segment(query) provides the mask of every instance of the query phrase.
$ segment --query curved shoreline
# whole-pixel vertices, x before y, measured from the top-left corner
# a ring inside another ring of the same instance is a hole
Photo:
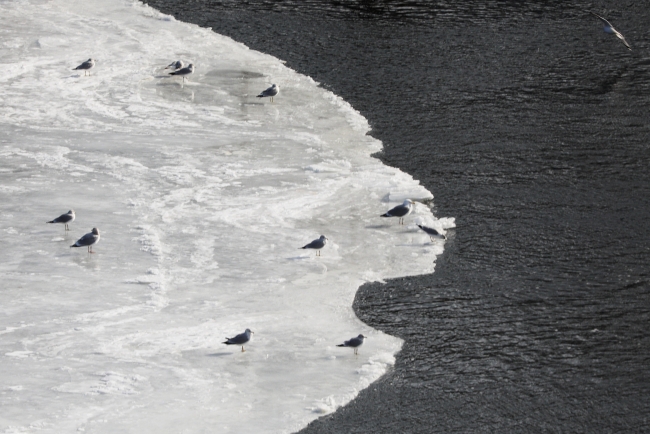
[[[449,241],[434,275],[393,280],[384,285],[363,286],[357,293],[354,309],[362,320],[406,339],[394,370],[332,415],[314,422],[302,432],[527,432],[539,430],[600,431],[648,429],[649,367],[650,346],[644,329],[650,297],[646,267],[650,260],[647,247],[648,173],[647,135],[650,80],[637,55],[618,52],[584,16],[585,5],[540,5],[526,2],[508,13],[460,17],[448,27],[444,21],[457,19],[452,8],[433,26],[390,25],[390,19],[377,26],[361,20],[316,20],[310,12],[261,10],[253,5],[225,10],[207,3],[166,10],[184,20],[211,27],[254,48],[286,60],[293,69],[315,78],[349,102],[371,122],[373,134],[384,142],[383,161],[417,177],[432,191],[437,191],[438,214],[461,217],[459,237]],[[650,12],[640,6],[610,4],[609,11],[625,24],[626,36],[642,46],[648,37],[639,31]],[[380,93],[381,86],[404,91],[398,95]],[[615,231],[614,237],[603,237],[603,229]],[[151,3],[165,9],[165,0]]]

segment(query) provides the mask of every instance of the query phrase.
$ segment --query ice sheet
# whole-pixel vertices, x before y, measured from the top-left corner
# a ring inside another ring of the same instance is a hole
[[[454,226],[453,219],[435,219],[427,205],[419,202],[404,226],[378,216],[405,198],[430,200],[433,196],[409,176],[370,157],[382,144],[367,135],[368,122],[344,101],[272,58],[210,31],[174,20],[140,3],[128,1],[40,1],[0,2],[0,282],[0,430],[7,432],[78,432],[109,433],[186,432],[287,433],[346,403],[391,367],[402,341],[366,327],[350,309],[357,287],[367,281],[432,272],[444,242],[433,242],[414,225],[419,222],[444,230]],[[179,58],[195,64],[197,70],[181,88],[180,79],[165,77],[164,66]],[[92,256],[69,245],[96,226],[102,237]],[[256,333],[245,354],[220,342],[249,327]],[[361,333],[369,337],[357,356],[334,345]],[[45,222],[72,208],[77,212],[69,233]],[[320,256],[298,248],[323,234],[331,240]],[[274,82],[282,88],[274,103],[254,96]],[[89,78],[71,69],[90,57],[98,61]]]

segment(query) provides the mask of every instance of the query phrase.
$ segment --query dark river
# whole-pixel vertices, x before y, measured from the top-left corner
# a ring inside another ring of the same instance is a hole
[[[352,104],[370,121],[373,136],[383,141],[385,150],[376,157],[413,175],[435,195],[434,214],[457,218],[434,274],[367,285],[359,289],[354,306],[359,317],[369,325],[406,340],[394,369],[343,408],[310,424],[302,433],[559,432],[650,432],[650,3],[639,1],[371,1],[153,0],[148,4],[185,21],[205,26],[286,61],[287,66],[308,75]],[[607,17],[627,38],[633,51],[605,32],[590,10]]]

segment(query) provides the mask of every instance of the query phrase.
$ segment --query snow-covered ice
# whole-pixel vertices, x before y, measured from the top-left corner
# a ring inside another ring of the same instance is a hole
[[[432,199],[431,195],[411,177],[370,157],[382,144],[368,135],[368,122],[340,98],[284,66],[281,61],[202,28],[177,21],[137,1],[26,0],[0,3],[0,356],[0,432],[161,433],[165,432],[288,433],[347,402],[392,366],[402,341],[369,328],[358,320],[350,307],[357,289],[363,282],[432,272],[444,242],[432,242],[414,223],[445,229],[453,227],[453,218],[438,219],[420,202],[402,227],[378,216],[405,199]],[[182,58],[197,68],[185,86],[165,75],[164,68],[173,58]],[[68,246],[96,226],[103,236],[93,255]],[[220,342],[248,328],[256,333],[245,354]],[[357,357],[335,345],[360,333],[369,336]],[[322,233],[330,239],[320,258],[298,248]],[[77,211],[68,233],[44,222],[70,209]],[[254,96],[270,82],[284,89],[273,105]],[[91,77],[70,70],[90,56],[97,61]]]

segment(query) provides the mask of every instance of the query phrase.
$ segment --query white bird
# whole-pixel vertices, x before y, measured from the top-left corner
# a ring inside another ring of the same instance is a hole
[[[601,20],[604,26],[603,31],[609,34],[613,34],[622,41],[627,48],[631,51],[632,50],[629,44],[626,40],[624,36],[617,30],[616,30],[610,22],[601,16],[593,12],[589,12]]]
[[[254,332],[247,328],[244,333],[239,334],[232,338],[224,338],[227,340],[222,344],[231,345],[241,345],[242,349],[241,351],[245,353],[244,345],[250,341],[251,336]]]
[[[278,95],[279,91],[279,87],[275,84],[272,85],[272,86],[263,91],[256,97],[260,98],[265,97],[269,97],[271,98],[271,102],[273,102],[273,97]]]
[[[337,345],[337,347],[350,347],[354,348],[354,354],[357,355],[358,353],[358,349],[364,342],[364,338],[368,338],[361,334],[355,338],[349,339],[351,340],[346,341],[342,344]]]
[[[169,64],[165,69],[169,69],[178,70],[183,68],[184,66],[184,64],[182,60],[178,60]]]
[[[67,231],[69,230],[68,223],[70,223],[75,220],[75,211],[70,209],[67,213],[63,214],[56,218],[50,221],[46,222],[47,223],[63,223],[65,226],[65,230]]]
[[[96,61],[91,58],[90,58],[72,70],[84,70],[84,74],[86,75],[86,70],[88,73],[88,75],[90,75],[90,71],[89,70],[93,68],[95,66],[95,62]]]
[[[100,239],[99,229],[93,228],[91,232],[84,235],[72,245],[69,247],[80,247],[87,246],[89,253],[94,253],[92,250],[92,246],[98,243]]]
[[[321,256],[320,254],[320,250],[326,246],[328,239],[325,235],[321,235],[319,239],[314,240],[308,244],[302,247],[301,249],[313,249],[317,250],[317,252],[316,256]]]
[[[413,208],[413,201],[407,198],[402,205],[399,205],[391,209],[380,217],[399,217],[399,224],[403,224],[404,218],[412,212]]]

